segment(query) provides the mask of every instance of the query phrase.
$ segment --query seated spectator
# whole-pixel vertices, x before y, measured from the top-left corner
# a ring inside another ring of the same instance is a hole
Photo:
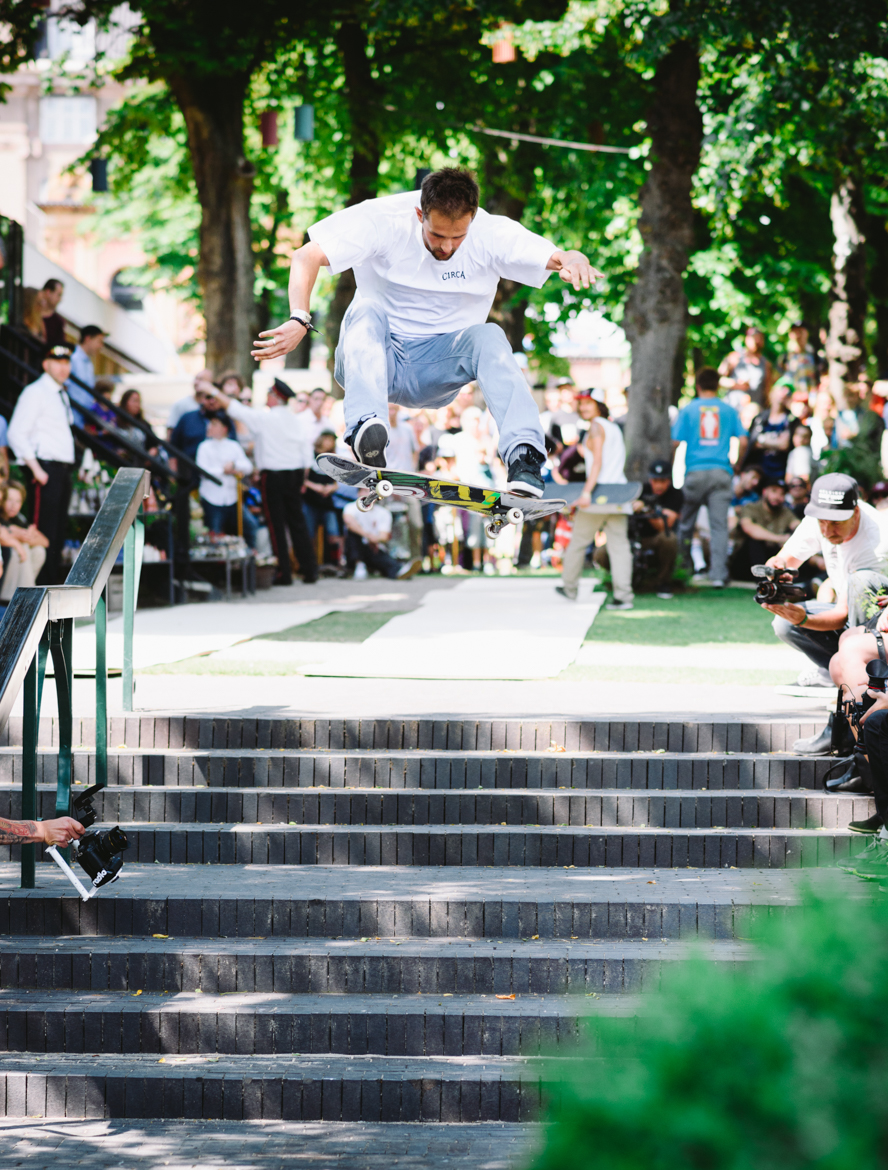
[[[331,546],[333,564],[338,565],[342,562],[343,542],[339,512],[333,499],[339,485],[335,479],[320,470],[317,460],[318,454],[335,454],[336,436],[333,431],[322,431],[314,443],[315,459],[306,471],[302,503],[306,524],[310,538],[316,541],[318,526],[323,525],[327,543]]]
[[[812,432],[809,426],[803,424],[797,426],[792,436],[792,445],[788,455],[786,466],[786,480],[797,478],[805,479],[809,484],[814,477],[815,463],[811,446]]]
[[[390,579],[405,579],[414,575],[421,567],[421,560],[417,559],[402,563],[388,553],[385,546],[391,538],[392,528],[392,517],[390,512],[380,504],[376,504],[369,511],[361,512],[355,501],[346,506],[343,512],[343,518],[346,529],[346,555],[348,567],[353,567],[356,580],[365,577],[368,569]],[[370,494],[368,489],[362,487],[359,491],[359,499],[365,498]],[[360,571],[361,564],[365,570]]]
[[[160,447],[160,441],[149,426],[147,431],[142,427],[119,420],[116,427],[117,431],[133,445],[152,457],[157,457]],[[129,389],[124,392],[120,400],[120,408],[130,417],[148,425],[144,417],[140,392],[135,389]]]
[[[670,588],[679,549],[676,527],[684,504],[683,492],[673,486],[671,468],[668,462],[659,460],[651,464],[649,471],[649,479],[643,488],[641,498],[634,503],[633,509],[636,514],[634,533],[643,550],[654,550],[656,565],[656,572],[653,585],[658,597],[669,601],[673,595]]]
[[[804,517],[804,510],[810,500],[809,482],[801,478],[794,478],[787,481],[787,506],[791,508],[795,516],[801,521]]]
[[[760,499],[760,485],[762,478],[762,469],[754,464],[743,469],[739,474],[734,477],[734,494],[732,500],[732,505],[735,509],[743,505],[754,502]]]
[[[787,411],[787,401],[791,386],[786,379],[779,379],[771,389],[769,396],[769,407],[758,414],[750,427],[747,463],[760,465],[765,476],[771,479],[784,479],[793,432],[798,424],[794,417]]]
[[[237,535],[238,515],[238,500],[237,473],[248,474],[254,469],[240,445],[230,437],[230,419],[220,412],[207,417],[207,438],[198,445],[195,458],[199,467],[222,480],[221,485],[202,476],[200,483],[200,495],[206,525],[212,534]],[[242,523],[244,539],[251,548],[255,547],[256,533],[258,526],[256,519],[250,511],[242,508]]]
[[[888,510],[888,483],[884,480],[879,480],[873,486],[869,494],[869,502],[876,510]]]
[[[764,480],[762,487],[762,497],[760,501],[746,505],[737,511],[738,525],[744,537],[735,545],[730,562],[730,576],[737,580],[752,580],[751,567],[765,562],[779,551],[801,522],[786,505],[785,485],[782,480]]]
[[[49,544],[47,537],[28,521],[23,512],[26,499],[26,490],[23,484],[13,480],[6,488],[0,511],[0,545],[3,549],[3,573],[0,582],[0,601],[9,602],[17,587],[33,587],[46,558],[46,550]]]
[[[173,432],[183,415],[198,410],[200,405],[200,395],[207,389],[212,390],[214,379],[213,371],[209,369],[200,370],[194,377],[192,393],[185,397],[176,401],[170,411],[167,422],[167,438],[172,439]]]

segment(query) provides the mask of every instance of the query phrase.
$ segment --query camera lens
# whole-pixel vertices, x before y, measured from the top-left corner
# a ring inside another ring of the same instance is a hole
[[[128,848],[128,841],[126,836],[119,826],[115,826],[108,831],[103,842],[111,854],[117,853]]]

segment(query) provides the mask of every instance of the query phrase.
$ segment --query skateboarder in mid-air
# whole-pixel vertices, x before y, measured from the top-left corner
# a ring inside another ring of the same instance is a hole
[[[333,214],[308,229],[310,241],[294,253],[289,284],[291,319],[277,328],[261,333],[251,355],[258,360],[281,357],[295,349],[311,326],[310,297],[322,264],[333,275],[353,267],[358,291],[343,320],[335,358],[335,377],[345,390],[345,437],[359,463],[385,468],[389,401],[411,408],[442,407],[450,403],[465,384],[476,379],[499,429],[499,452],[508,470],[507,491],[541,497],[545,448],[539,413],[502,328],[486,321],[501,277],[540,288],[553,270],[579,293],[602,276],[579,251],[564,251],[507,217],[491,215],[479,208],[479,185],[468,171],[447,167],[425,177],[420,191],[368,200]]]

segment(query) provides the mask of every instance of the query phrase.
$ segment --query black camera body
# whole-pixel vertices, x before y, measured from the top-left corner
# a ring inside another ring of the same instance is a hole
[[[117,880],[123,865],[122,852],[128,848],[128,839],[118,825],[103,831],[93,830],[84,834],[77,844],[76,861],[88,875],[95,889]],[[88,788],[73,800],[73,815],[87,830],[96,822],[97,815],[92,805],[92,797],[99,789],[98,784]]]
[[[806,600],[808,590],[803,586],[795,584],[798,575],[797,570],[765,565],[754,565],[751,570],[753,576],[759,583],[753,599],[760,605],[798,604]]]
[[[874,697],[864,693],[859,701],[849,700],[844,702],[840,701],[841,709],[853,727],[859,731],[862,717],[876,701]],[[866,668],[868,689],[884,693],[888,690],[888,665],[877,658],[867,663]]]

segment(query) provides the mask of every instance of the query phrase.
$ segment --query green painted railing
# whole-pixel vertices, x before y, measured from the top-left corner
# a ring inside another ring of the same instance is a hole
[[[118,472],[64,585],[17,589],[0,624],[0,728],[5,724],[19,691],[23,691],[23,719],[22,818],[37,820],[36,784],[39,718],[47,658],[52,660],[58,703],[58,774],[55,816],[70,816],[73,736],[73,640],[74,618],[94,615],[96,644],[96,781],[101,787],[107,784],[107,582],[122,547],[124,552],[124,585],[123,708],[133,710],[133,631],[145,527],[137,517],[151,482],[147,471],[126,467]],[[35,888],[35,846],[24,845],[21,854],[21,888]]]

